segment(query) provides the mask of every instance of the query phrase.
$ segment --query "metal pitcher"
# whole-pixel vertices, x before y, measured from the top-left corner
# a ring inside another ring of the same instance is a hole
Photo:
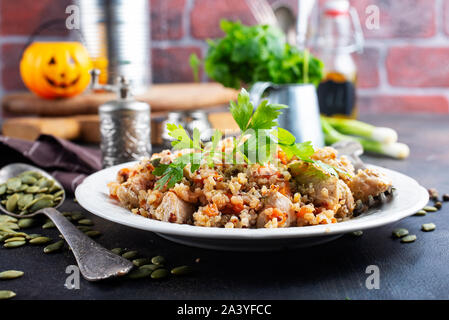
[[[278,120],[279,126],[291,132],[299,142],[311,141],[314,147],[320,147],[324,146],[324,140],[321,127],[318,101],[315,86],[312,84],[293,84],[279,85],[268,82],[257,82],[252,87],[250,91],[250,97],[255,107],[259,104],[265,92],[267,93],[267,98],[270,103],[283,104],[287,105],[288,109],[283,109],[281,114]]]

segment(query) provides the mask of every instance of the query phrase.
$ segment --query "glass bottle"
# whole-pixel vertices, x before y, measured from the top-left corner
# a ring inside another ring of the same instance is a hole
[[[360,23],[355,9],[351,7],[348,0],[330,0],[325,3],[319,19],[319,27],[313,47],[317,55],[323,62],[325,66],[325,75],[318,88],[318,95],[321,113],[330,116],[340,116],[353,118],[357,117],[356,96],[357,67],[352,55],[355,52],[361,52],[363,45],[363,34],[361,30]]]

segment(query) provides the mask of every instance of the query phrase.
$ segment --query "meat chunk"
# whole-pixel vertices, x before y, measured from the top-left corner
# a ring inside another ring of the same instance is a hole
[[[307,195],[312,202],[317,207],[322,207],[328,210],[333,210],[340,217],[351,216],[354,208],[354,199],[351,191],[344,181],[324,171],[313,164],[303,162],[299,162],[291,166],[291,171],[297,182],[299,190],[302,195]]]
[[[369,196],[377,196],[386,191],[390,189],[392,185],[392,181],[385,175],[377,170],[368,168],[364,170],[359,170],[357,174],[348,184],[350,189],[353,193],[356,200],[361,200],[367,204]]]
[[[264,206],[262,212],[258,216],[256,224],[258,228],[269,227],[272,220],[274,217],[277,220],[276,227],[289,227],[296,220],[294,211],[292,208],[292,203],[287,197],[275,190],[270,190],[268,195],[264,201]]]
[[[192,215],[195,209],[194,206],[180,199],[175,193],[171,191],[166,193],[162,200],[162,201],[155,211],[154,214],[155,218],[159,220],[169,222],[181,224],[185,224],[190,222],[192,218]]]
[[[123,184],[118,187],[116,191],[116,195],[121,204],[126,207],[130,209],[135,208],[139,206],[139,202],[137,193],[136,193],[128,186],[126,186]]]

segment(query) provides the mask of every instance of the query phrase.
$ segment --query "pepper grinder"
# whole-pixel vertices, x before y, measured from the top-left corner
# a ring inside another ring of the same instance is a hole
[[[151,152],[150,127],[150,105],[146,103],[137,101],[132,97],[129,82],[125,77],[121,76],[118,79],[116,89],[118,92],[118,99],[107,102],[99,107],[99,111],[101,142],[102,162],[104,168],[130,161],[139,159],[150,156]],[[97,89],[101,87],[96,80],[96,78],[93,78],[93,88]],[[110,86],[102,89],[110,90]],[[98,71],[94,72],[98,75]]]

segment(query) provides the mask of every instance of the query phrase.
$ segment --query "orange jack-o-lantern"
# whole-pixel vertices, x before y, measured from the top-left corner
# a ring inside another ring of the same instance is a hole
[[[90,71],[92,68],[92,62],[86,49],[80,42],[35,42],[26,48],[20,64],[20,70],[22,78],[26,86],[32,91],[41,97],[50,99],[53,98],[72,97],[84,91],[89,84],[90,80]]]

